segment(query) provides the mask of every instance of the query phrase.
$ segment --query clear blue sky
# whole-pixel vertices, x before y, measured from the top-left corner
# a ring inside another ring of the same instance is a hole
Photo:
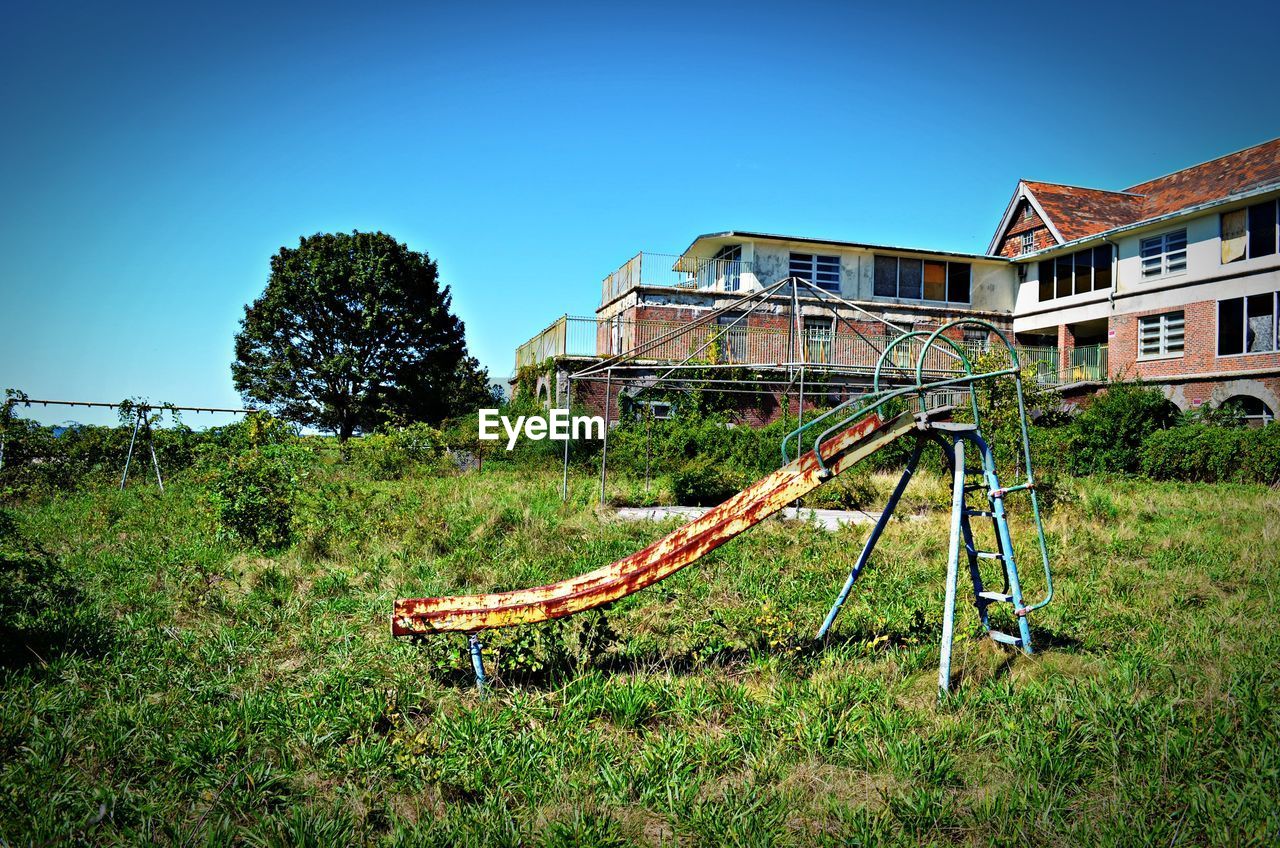
[[[592,314],[603,276],[640,249],[675,253],[701,232],[735,228],[981,252],[1019,177],[1119,188],[1280,134],[1275,35],[1280,21],[1274,2],[1215,6],[1031,4],[986,13],[973,4],[608,4],[391,4],[369,11],[353,3],[259,4],[8,4],[0,34],[0,169],[4,169],[0,212],[0,385],[55,398],[115,400],[134,395],[189,404],[235,405],[228,364],[242,306],[262,292],[272,252],[316,231],[383,230],[436,258],[474,351],[498,378],[511,373],[514,347],[561,313]],[[48,422],[73,417],[66,409],[36,414]],[[78,421],[110,420],[79,411]]]

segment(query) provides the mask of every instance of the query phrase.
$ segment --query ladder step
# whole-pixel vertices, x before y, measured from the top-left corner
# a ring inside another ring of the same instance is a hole
[[[976,556],[981,559],[988,559],[1001,560],[1006,559],[1004,555],[999,553],[984,551],[976,551]]]
[[[989,487],[984,483],[979,483],[977,484],[967,484],[963,487],[965,491],[987,491]]]
[[[965,509],[965,514],[969,516],[988,517],[994,517],[994,512],[987,510]]]
[[[998,631],[990,630],[987,635],[997,642],[1017,647],[1021,646],[1022,642],[1021,638],[1017,637]]]
[[[1012,603],[1013,599],[1012,594],[990,591],[982,591],[976,594],[980,598],[995,602]]]

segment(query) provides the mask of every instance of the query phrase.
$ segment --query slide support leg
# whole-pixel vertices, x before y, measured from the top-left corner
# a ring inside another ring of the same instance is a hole
[[[832,607],[816,635],[817,640],[823,639],[829,631],[872,552],[880,536],[887,525],[918,464],[925,442],[923,438],[917,437],[912,453],[900,479],[869,536],[853,568],[847,578]]]
[[[469,648],[473,670],[475,675],[477,689],[482,692],[485,690],[486,682],[482,651],[483,645],[477,634],[473,632],[469,636]]]
[[[940,694],[944,694],[949,690],[954,621],[960,548],[963,544],[962,531],[962,522],[965,503],[965,461],[963,440],[957,438],[954,443],[954,471],[953,494],[943,619],[939,679]]]

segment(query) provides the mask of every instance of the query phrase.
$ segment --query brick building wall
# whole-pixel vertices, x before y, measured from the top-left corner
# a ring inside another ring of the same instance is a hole
[[[1003,235],[996,254],[1010,258],[1017,257],[1023,253],[1021,246],[1022,234],[1029,231],[1033,233],[1034,249],[1039,250],[1054,246],[1057,242],[1041,217],[1024,199],[1015,214],[1013,222]],[[1030,210],[1030,218],[1026,214],[1026,210]]]
[[[1219,357],[1217,353],[1217,301],[1209,300],[1180,305],[1185,321],[1184,350],[1181,356],[1158,359],[1138,360],[1138,322],[1141,317],[1176,311],[1166,308],[1118,315],[1111,318],[1108,355],[1111,378],[1118,380],[1137,380],[1165,387],[1170,396],[1183,408],[1218,404],[1237,394],[1257,395],[1276,412],[1280,412],[1275,402],[1280,396],[1280,353],[1264,353]]]

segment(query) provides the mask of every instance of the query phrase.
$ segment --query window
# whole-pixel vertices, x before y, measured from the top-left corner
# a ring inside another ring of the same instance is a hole
[[[838,292],[840,288],[840,264],[838,256],[827,256],[797,253],[790,253],[790,275],[807,280],[819,287],[831,291]]]
[[[1221,214],[1222,263],[1225,264],[1245,259],[1276,254],[1280,236],[1277,231],[1279,201],[1271,200],[1242,209]]]
[[[719,250],[700,272],[699,288],[714,288],[729,292],[738,291],[740,287],[742,264],[742,245],[726,245]]]
[[[988,349],[989,339],[989,331],[981,327],[967,327],[963,329],[963,336],[964,346],[971,351],[977,350],[984,351]]]
[[[748,328],[746,322],[741,315],[731,314],[725,314],[717,318],[717,329],[712,332],[720,334],[715,347],[718,361],[722,363],[743,363],[747,361],[748,336]]]
[[[928,301],[969,303],[971,295],[972,268],[968,263],[938,261],[879,255],[874,255],[874,296]]]
[[[1024,254],[1032,252],[1034,249],[1034,231],[1028,231],[1021,234],[1020,239],[1020,253]]]
[[[631,408],[631,412],[634,417],[642,419],[649,416],[656,420],[668,420],[673,418],[675,414],[675,407],[672,402],[664,400],[636,400]]]
[[[1053,259],[1041,261],[1039,265],[1039,301],[1044,301],[1110,288],[1112,284],[1112,246],[1103,245],[1095,248],[1087,249]]]
[[[806,362],[826,363],[831,363],[835,318],[811,317],[804,319],[803,326]]]
[[[1181,356],[1184,350],[1185,324],[1185,313],[1181,311],[1140,317],[1138,323],[1138,355],[1140,359]]]
[[[1024,202],[1022,212],[1022,216],[1024,220],[1031,220],[1033,213],[1033,208],[1029,202]]]
[[[1147,278],[1184,272],[1186,268],[1186,230],[1183,229],[1141,240],[1140,247],[1142,277]]]
[[[1277,351],[1277,299],[1280,295],[1274,292],[1229,299],[1219,302],[1218,317],[1218,356],[1254,353]]]

